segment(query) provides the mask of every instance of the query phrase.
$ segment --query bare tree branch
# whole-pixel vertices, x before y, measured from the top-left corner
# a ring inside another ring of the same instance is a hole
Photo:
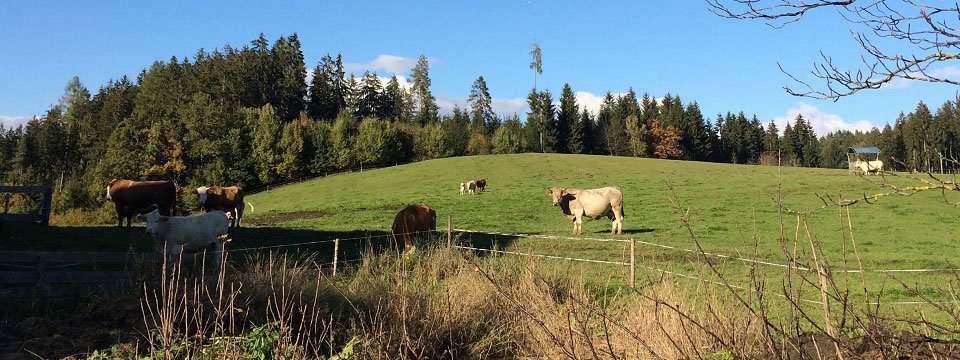
[[[800,21],[807,12],[833,8],[851,27],[851,35],[862,50],[859,67],[844,68],[835,64],[830,56],[821,52],[821,62],[815,63],[809,75],[823,83],[815,86],[786,70],[778,63],[779,68],[799,86],[785,88],[787,93],[796,96],[835,100],[864,90],[877,89],[898,80],[909,80],[960,85],[960,80],[941,70],[937,65],[960,59],[960,10],[956,5],[949,7],[919,3],[913,0],[848,0],[844,1],[780,0],[707,0],[711,12],[719,16],[732,19],[761,20],[775,28],[781,28],[791,23]],[[913,49],[901,54],[878,45],[880,40],[908,45]]]

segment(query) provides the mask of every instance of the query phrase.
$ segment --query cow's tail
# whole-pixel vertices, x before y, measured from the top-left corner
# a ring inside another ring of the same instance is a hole
[[[251,211],[255,211],[253,204],[247,201],[244,201],[246,205],[249,205],[251,209]]]

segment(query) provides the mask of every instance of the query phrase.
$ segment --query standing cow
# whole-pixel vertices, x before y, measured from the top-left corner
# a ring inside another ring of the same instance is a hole
[[[398,213],[395,217],[392,227],[392,234],[397,246],[398,252],[414,251],[415,247],[412,240],[416,236],[436,229],[436,213],[434,209],[428,205],[420,204],[418,205],[409,205]]]
[[[176,200],[176,187],[171,181],[134,181],[122,179],[112,179],[106,189],[106,198],[115,202],[118,223],[118,227],[122,227],[124,218],[127,218],[127,227],[131,227],[131,221],[134,215],[149,212],[154,205],[161,215],[169,216],[173,214]]]
[[[475,181],[476,184],[476,188],[478,192],[484,192],[487,184],[487,182],[486,178],[482,178],[484,179],[479,179]]]
[[[243,212],[247,203],[251,206],[252,211],[254,206],[244,201],[244,194],[243,190],[239,185],[227,187],[212,186],[210,188],[205,186],[196,188],[199,206],[207,212],[217,210],[221,210],[228,214],[233,227],[239,227],[242,221]]]
[[[559,188],[555,187],[548,190],[548,194],[552,196],[553,206],[560,206],[567,218],[574,222],[573,235],[579,235],[582,231],[582,221],[584,216],[596,219],[606,216],[612,221],[611,233],[621,235],[624,213],[621,189],[617,187],[607,187],[596,189],[589,189]]]
[[[221,260],[224,244],[229,241],[228,234],[228,221],[225,213],[221,211],[214,211],[198,216],[163,216],[155,210],[145,215],[139,215],[146,221],[145,232],[153,237],[157,253],[165,253],[171,260],[178,258],[182,252],[195,252],[210,249],[218,260]]]

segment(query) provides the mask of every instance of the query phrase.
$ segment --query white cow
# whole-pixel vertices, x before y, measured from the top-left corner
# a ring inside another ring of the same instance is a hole
[[[165,250],[170,259],[177,259],[184,252],[196,252],[208,249],[212,250],[216,259],[220,260],[225,243],[229,241],[228,234],[228,228],[229,222],[225,213],[219,210],[196,216],[162,216],[155,210],[141,217],[146,221],[146,233],[151,234],[154,239],[156,250],[161,253]]]
[[[621,234],[624,214],[621,190],[617,187],[607,187],[595,189],[553,188],[547,190],[552,197],[554,206],[560,206],[567,218],[574,222],[573,235],[579,235],[582,231],[582,221],[584,216],[596,219],[606,216],[612,221],[612,234]]]
[[[878,174],[883,172],[883,161],[879,160],[866,161],[864,160],[855,160],[854,166],[861,172],[865,174]]]
[[[464,195],[465,191],[465,183],[462,183],[461,181],[459,189],[459,193],[460,195]]]

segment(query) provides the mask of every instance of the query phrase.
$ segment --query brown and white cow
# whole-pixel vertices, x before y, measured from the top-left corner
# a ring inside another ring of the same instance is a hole
[[[131,227],[131,220],[134,215],[150,212],[155,207],[159,213],[165,216],[173,215],[176,198],[176,187],[171,181],[136,181],[121,179],[112,179],[106,189],[106,198],[115,202],[118,223],[118,227],[122,227],[124,218],[127,218],[127,226]]]
[[[236,186],[224,187],[214,186],[208,187],[204,186],[196,188],[199,206],[207,212],[218,210],[224,211],[231,222],[231,226],[237,227],[241,225],[243,213],[246,205],[250,205],[252,211],[253,205],[244,201],[244,193],[242,187],[235,185]]]
[[[475,181],[476,185],[477,191],[481,192],[485,191],[485,188],[487,184],[487,181],[484,177],[483,179],[479,179]]]
[[[624,212],[621,190],[617,187],[607,187],[596,189],[554,188],[547,190],[552,197],[554,206],[560,206],[567,218],[574,222],[573,235],[579,235],[582,231],[582,221],[584,216],[596,219],[606,216],[612,221],[612,234],[622,234],[622,228]]]
[[[409,205],[398,213],[395,217],[392,227],[392,234],[397,246],[397,250],[401,253],[416,250],[412,240],[416,236],[423,235],[428,235],[428,232],[436,230],[436,213],[434,209],[428,205],[422,204],[417,205]]]

